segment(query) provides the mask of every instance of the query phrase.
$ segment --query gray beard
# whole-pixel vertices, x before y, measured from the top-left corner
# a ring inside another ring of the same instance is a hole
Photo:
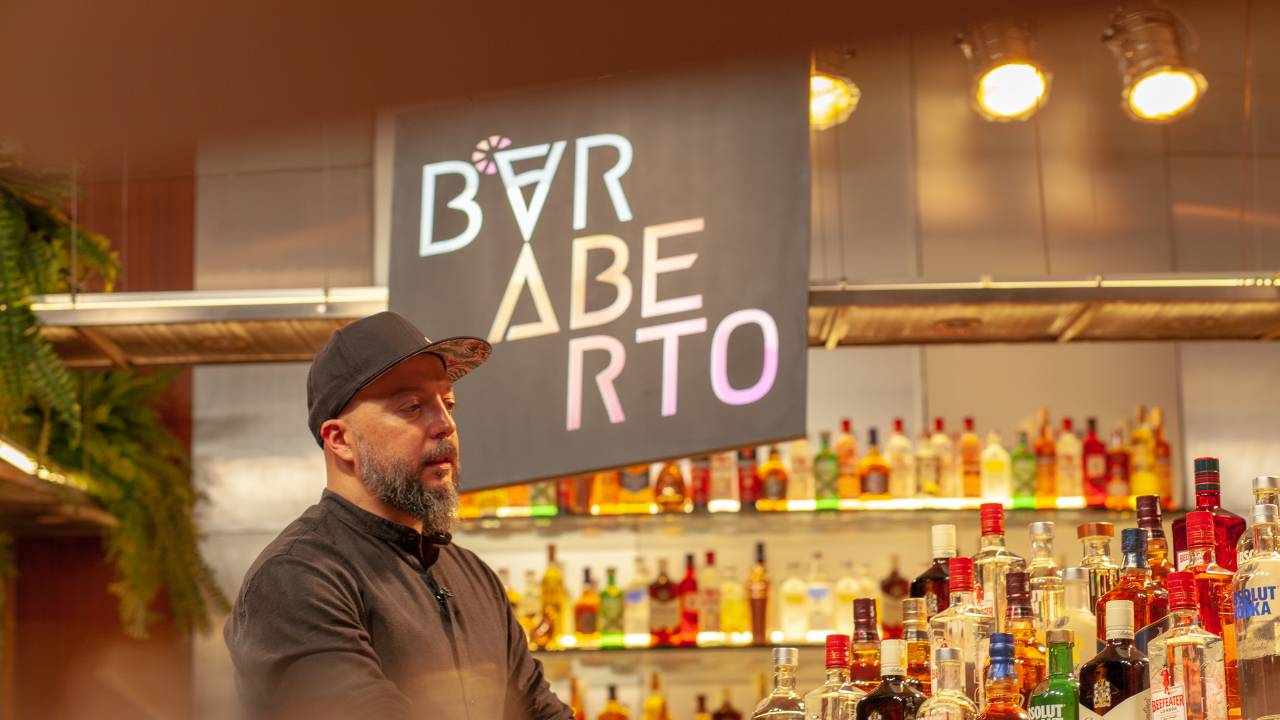
[[[372,446],[357,439],[354,446],[361,470],[361,481],[379,500],[424,523],[423,533],[451,534],[459,502],[457,488],[459,464],[453,463],[451,482],[426,484],[420,479],[423,468],[422,462],[406,462],[386,457]]]

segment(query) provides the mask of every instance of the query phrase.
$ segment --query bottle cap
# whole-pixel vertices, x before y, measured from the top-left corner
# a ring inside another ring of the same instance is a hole
[[[1253,507],[1252,518],[1255,525],[1260,524],[1264,524],[1277,523],[1280,519],[1280,508],[1272,504],[1258,504]]]
[[[797,666],[799,652],[797,648],[793,647],[777,647],[772,650],[773,666]]]
[[[973,416],[965,416],[963,420],[966,431],[970,432],[974,432],[975,422]]]
[[[948,563],[949,571],[949,587],[951,592],[970,591],[974,589],[974,571],[973,558],[958,556],[950,558]]]
[[[1160,498],[1155,495],[1143,495],[1136,498],[1136,506],[1138,527],[1145,529],[1152,529],[1161,530],[1161,513]]]
[[[1187,544],[1189,548],[1213,546],[1215,541],[1214,524],[1214,515],[1208,511],[1191,511],[1186,517]]]
[[[1074,632],[1070,629],[1062,628],[1064,629],[1051,629],[1046,632],[1046,643],[1050,645],[1061,644],[1072,644],[1074,641]]]
[[[1166,579],[1166,585],[1168,592],[1170,609],[1195,609],[1197,605],[1197,595],[1195,587],[1195,577],[1193,573],[1185,571],[1170,572]]]
[[[895,432],[900,433],[904,433],[904,420],[900,417],[894,419],[893,423]]]
[[[1079,581],[1086,582],[1089,580],[1087,569],[1080,567],[1067,567],[1062,570],[1062,576],[1065,581]]]
[[[762,542],[756,542],[756,562],[762,564],[765,562],[765,544]]]
[[[905,641],[898,639],[882,640],[880,661],[881,667],[881,676],[905,676],[905,667],[903,661],[905,654]]]
[[[1109,522],[1089,522],[1078,525],[1077,532],[1077,537],[1082,540],[1091,537],[1105,537],[1109,538],[1114,537],[1115,531],[1114,525]]]
[[[945,525],[933,525],[931,529],[932,558],[950,558],[956,556],[956,529],[954,525],[947,524]]]
[[[705,564],[709,567],[714,565],[716,556],[714,551],[708,550],[705,554]]]
[[[691,553],[686,553],[686,568],[693,568],[695,563],[695,556]]]
[[[1004,532],[1004,509],[1002,503],[983,503],[980,507],[981,531],[981,535],[1002,535]]]
[[[830,445],[830,439],[831,435],[830,431],[824,430],[820,432],[820,441],[822,446],[826,447]]]
[[[609,700],[613,701],[617,701],[617,686],[612,684],[607,686],[608,696]]]
[[[935,417],[934,422],[934,426],[935,432],[940,433],[944,432],[944,421],[942,417]]]
[[[869,625],[873,627],[877,624],[876,607],[874,599],[868,598],[856,598],[854,601],[854,615],[855,625]]]
[[[990,655],[993,661],[998,659],[1011,660],[1014,655],[1014,639],[1012,634],[1008,633],[993,633],[990,639]]]
[[[935,659],[938,664],[946,662],[960,662],[962,659],[962,654],[960,648],[949,647],[945,648],[938,648],[935,653]]]
[[[1146,532],[1140,528],[1126,528],[1122,530],[1121,549],[1123,554],[1137,554],[1141,560],[1145,557],[1146,545]]]
[[[1275,490],[1280,490],[1280,476],[1268,475],[1260,475],[1253,478],[1253,489],[1256,493],[1258,491]]]
[[[829,634],[826,638],[826,669],[848,668],[850,659],[850,636],[842,634]]]
[[[584,568],[583,579],[584,584],[588,584],[592,583],[592,579],[591,572],[590,568]]]
[[[1052,538],[1054,534],[1055,526],[1052,521],[1038,521],[1030,524],[1029,528],[1030,534],[1033,538],[1040,537],[1045,537]]]
[[[1216,492],[1220,490],[1220,471],[1218,457],[1201,457],[1194,460],[1195,488],[1197,492]]]
[[[1073,421],[1071,417],[1064,417],[1062,423],[1063,430],[1069,433],[1074,431],[1074,426]]]
[[[926,598],[905,598],[902,601],[904,623],[918,622],[922,624],[926,622],[928,618]]]
[[[878,432],[876,427],[873,426],[868,428],[868,442],[870,446],[878,446]]]
[[[1133,602],[1129,600],[1110,600],[1105,607],[1105,635],[1108,640],[1117,639],[1134,639],[1134,609]]]
[[[843,418],[841,421],[842,432],[846,434],[851,434],[852,431],[851,426],[851,420],[848,418]]]

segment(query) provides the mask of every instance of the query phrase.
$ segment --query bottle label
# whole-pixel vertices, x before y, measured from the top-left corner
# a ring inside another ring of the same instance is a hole
[[[1176,685],[1169,688],[1157,688],[1152,690],[1150,701],[1151,720],[1187,720],[1186,695],[1182,686]]]
[[[598,620],[602,633],[621,633],[623,629],[624,608],[621,598],[614,599],[602,598],[599,611]]]
[[[838,464],[834,457],[822,457],[815,462],[814,467],[816,486],[816,493],[819,498],[837,497],[837,485],[839,474]]]
[[[650,626],[655,630],[668,630],[679,625],[679,608],[674,599],[660,600],[655,598],[650,605]]]
[[[1079,720],[1097,720],[1104,717],[1110,720],[1148,720],[1148,707],[1151,697],[1151,691],[1147,689],[1142,690],[1133,695],[1122,700],[1112,698],[1120,691],[1111,687],[1104,677],[1099,677],[1089,697],[1093,701],[1095,709],[1089,708],[1082,702],[1079,708]],[[1087,691],[1082,687],[1082,695]]]
[[[1186,568],[1190,559],[1190,554],[1189,550],[1180,550],[1176,552],[1175,564],[1177,569],[1182,570]]]
[[[867,494],[880,495],[887,494],[888,490],[888,477],[884,472],[878,471],[874,471],[866,474],[862,479],[862,491]]]
[[[770,472],[764,477],[763,484],[763,493],[765,498],[771,500],[784,500],[786,497],[787,481],[788,479],[785,473],[779,472]]]
[[[1233,597],[1234,616],[1237,622],[1246,618],[1268,617],[1276,615],[1280,611],[1280,607],[1277,603],[1277,585],[1262,585],[1243,588],[1234,592]]]
[[[648,594],[646,589],[632,589],[634,590],[629,590],[624,593],[625,601],[627,605],[635,606],[643,603]]]
[[[1031,703],[1033,703],[1029,709],[1029,715],[1032,720],[1062,720],[1065,716],[1065,705],[1062,703],[1054,703],[1039,705],[1035,705],[1036,699],[1032,698]]]
[[[721,628],[720,616],[721,612],[721,594],[719,588],[703,588],[700,603],[700,630],[708,632],[718,632]]]
[[[636,493],[642,492],[648,488],[649,484],[649,479],[648,468],[643,469],[645,470],[634,472],[625,469],[620,472],[620,484],[623,489],[629,492]]]

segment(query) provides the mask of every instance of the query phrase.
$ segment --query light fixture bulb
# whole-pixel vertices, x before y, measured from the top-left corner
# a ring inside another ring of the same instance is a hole
[[[1113,16],[1102,38],[1115,54],[1123,82],[1122,100],[1125,110],[1136,121],[1166,124],[1192,111],[1208,87],[1205,78],[1184,60],[1184,46],[1194,45],[1193,35],[1179,16],[1163,6],[1149,2],[1121,8]]]
[[[1047,86],[1045,75],[1039,67],[1029,63],[1007,63],[995,67],[983,74],[979,80],[977,90],[977,102],[984,112],[996,119],[1012,120],[1027,117],[1039,107],[1045,97]]]
[[[1196,72],[1183,69],[1163,69],[1148,73],[1135,81],[1128,92],[1127,102],[1129,110],[1138,119],[1153,122],[1169,121],[1184,113],[1198,101],[1205,82]]]
[[[842,77],[819,73],[811,74],[810,101],[810,121],[813,129],[824,130],[844,122],[856,108],[860,97],[860,91],[854,83]]]

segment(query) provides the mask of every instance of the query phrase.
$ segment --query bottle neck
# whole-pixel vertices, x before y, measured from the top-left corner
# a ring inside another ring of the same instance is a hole
[[[986,685],[986,695],[988,706],[998,705],[1009,706],[1021,706],[1021,691],[1019,682],[1016,676],[1010,677],[990,678]]]
[[[956,557],[956,550],[952,548],[948,550],[943,550],[935,549],[932,561],[934,565],[939,565],[947,569],[950,559]]]
[[[1032,555],[1034,559],[1044,559],[1049,560],[1051,564],[1053,560],[1053,546],[1054,542],[1052,536],[1039,536],[1033,538],[1032,547]]]
[[[1145,570],[1146,561],[1143,553],[1132,552],[1123,554],[1122,569],[1128,574],[1134,570]]]
[[[972,590],[954,590],[950,592],[949,603],[949,607],[960,607],[975,604],[975,592]]]
[[[982,534],[980,541],[980,549],[984,550],[990,548],[1002,548],[1006,547],[1006,540],[1003,533]]]
[[[1211,564],[1215,562],[1215,545],[1198,545],[1188,548],[1189,557],[1188,566],[1207,565]]]
[[[1170,615],[1173,625],[1177,627],[1188,627],[1200,625],[1198,610],[1194,607],[1190,608],[1175,608],[1170,610]]]
[[[879,641],[878,632],[874,624],[859,623],[855,626],[855,630],[852,638],[854,643],[874,643]]]
[[[788,694],[794,692],[796,685],[796,667],[791,665],[777,665],[774,669],[774,689],[773,694]]]
[[[1267,553],[1274,553],[1280,550],[1280,524],[1266,523],[1253,526],[1251,530],[1254,554]]]
[[[1073,643],[1057,643],[1049,646],[1049,671],[1052,676],[1064,677],[1072,674],[1074,666]]]
[[[847,664],[843,667],[827,667],[827,679],[828,683],[835,683],[842,684],[850,681],[851,674]]]
[[[1220,489],[1216,488],[1212,489],[1198,489],[1196,492],[1196,501],[1197,509],[1203,510],[1206,509],[1215,509],[1220,507]]]
[[[940,664],[936,692],[947,691],[952,691],[964,694],[966,687],[965,673],[963,663],[956,661],[948,661]]]
[[[1035,628],[1035,621],[1034,612],[1030,606],[1012,604],[1008,606],[1006,615],[1007,625],[1010,633],[1017,635],[1019,630],[1027,630],[1034,634]]]
[[[1115,637],[1108,635],[1106,643],[1110,646],[1120,648],[1134,646],[1134,640],[1131,634],[1126,637]]]
[[[1255,499],[1253,504],[1256,505],[1270,504],[1275,505],[1280,505],[1280,490],[1269,489],[1255,490],[1253,494]]]
[[[1089,537],[1082,539],[1083,557],[1083,561],[1087,562],[1091,560],[1098,561],[1110,561],[1110,547],[1111,539],[1104,536],[1097,537]]]

